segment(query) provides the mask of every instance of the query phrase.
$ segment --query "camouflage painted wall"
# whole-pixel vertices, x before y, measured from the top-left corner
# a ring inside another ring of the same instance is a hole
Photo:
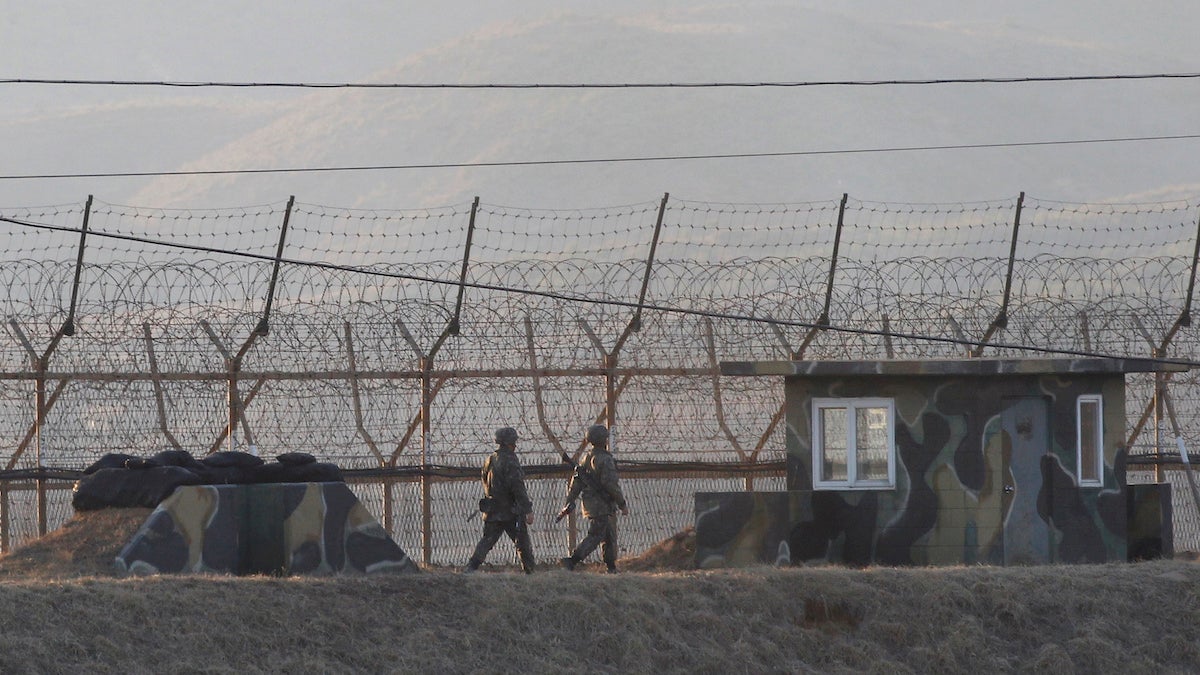
[[[893,493],[861,491],[848,497],[854,502],[848,505],[842,495],[828,492],[792,491],[788,492],[698,492],[695,497],[696,529],[696,565],[700,568],[734,567],[757,564],[785,565],[807,561],[832,561],[865,566],[873,562],[873,544],[870,539],[847,536],[855,532],[872,530],[883,500],[885,511],[895,511],[890,504]],[[1127,492],[1128,548],[1127,559],[1131,561],[1173,556],[1174,551],[1172,535],[1171,484],[1128,485]],[[972,563],[981,561],[966,559],[952,562]]]
[[[700,567],[742,564],[746,562],[826,561],[856,564],[997,564],[1105,562],[1126,559],[1127,503],[1124,469],[1124,378],[1122,373],[1005,373],[1001,375],[879,374],[790,376],[785,378],[789,493],[699,493],[696,497],[697,563]],[[896,483],[894,489],[813,490],[811,415],[813,397],[886,397],[895,401]],[[1076,479],[1076,399],[1085,394],[1103,395],[1103,471],[1101,487],[1078,487]]]
[[[343,482],[250,485],[182,486],[161,503],[116,558],[117,570],[129,574],[188,573],[247,574],[355,574],[379,572],[416,572],[419,568],[391,538]]]

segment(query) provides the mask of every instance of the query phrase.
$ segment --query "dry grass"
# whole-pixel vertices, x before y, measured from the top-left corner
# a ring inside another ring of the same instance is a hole
[[[78,512],[59,529],[31,542],[0,558],[0,581],[18,580],[39,581],[77,577],[104,576],[116,577],[114,558],[153,511],[149,507]]]
[[[684,572],[690,538],[685,532],[637,558],[621,561],[626,573],[618,576],[552,571],[527,576],[506,570],[467,576],[440,569],[417,575],[346,578],[113,577],[110,561],[147,511],[86,513],[63,529],[0,559],[0,672],[242,673],[247,672],[702,672],[960,672],[964,671],[1082,673],[1105,672],[1195,672],[1200,670],[1200,651],[1195,628],[1200,622],[1200,565],[1185,560],[1113,565],[1006,568],[977,567],[855,570],[831,567]]]

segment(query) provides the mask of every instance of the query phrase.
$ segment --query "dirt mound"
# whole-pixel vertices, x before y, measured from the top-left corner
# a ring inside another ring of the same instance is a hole
[[[150,515],[152,508],[133,508],[111,508],[93,511],[79,511],[59,529],[32,541],[0,557],[0,579],[42,580],[87,577],[117,577],[114,559]],[[695,528],[689,527],[637,555],[618,560],[620,570],[633,572],[682,571],[695,569]],[[543,561],[538,568],[543,570],[556,569],[558,563],[555,559]],[[504,570],[510,566],[498,565],[493,569]],[[427,570],[432,572],[443,571],[437,567]],[[443,570],[456,571],[457,567]],[[599,569],[600,564],[590,565]]]
[[[32,541],[0,557],[0,579],[39,580],[85,577],[115,577],[114,558],[153,511],[148,508],[122,508],[78,512],[59,529]]]
[[[619,561],[618,565],[622,570],[647,572],[658,571],[678,571],[695,569],[696,537],[694,527],[690,527],[656,544],[642,553]]]

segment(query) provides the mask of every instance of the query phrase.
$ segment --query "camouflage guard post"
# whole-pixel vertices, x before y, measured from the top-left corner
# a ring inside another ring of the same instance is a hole
[[[786,405],[787,492],[697,493],[695,504],[698,567],[714,567],[761,563],[837,562],[853,564],[918,565],[1078,563],[1110,562],[1167,551],[1170,513],[1159,486],[1128,486],[1126,480],[1125,373],[1179,372],[1187,366],[1167,362],[1112,358],[970,359],[907,361],[838,361],[728,362],[721,365],[723,376],[783,376]]]
[[[523,571],[527,574],[533,573],[535,562],[528,526],[534,522],[532,503],[525,486],[523,471],[515,452],[518,435],[513,427],[504,427],[496,430],[495,438],[498,448],[485,461],[481,473],[485,496],[480,500],[479,509],[483,513],[484,525],[483,533],[464,571],[473,572],[480,567],[502,533],[508,535],[514,542]]]
[[[618,550],[616,509],[626,516],[629,512],[626,501],[619,484],[615,461],[608,449],[609,431],[602,425],[593,425],[587,430],[586,439],[592,446],[577,466],[570,480],[565,505],[559,513],[558,518],[564,517],[573,510],[576,499],[582,496],[583,513],[589,520],[589,529],[587,535],[569,556],[561,559],[561,563],[567,570],[574,570],[577,564],[593,552],[597,546],[602,546],[602,556],[609,573],[617,573],[616,562]]]

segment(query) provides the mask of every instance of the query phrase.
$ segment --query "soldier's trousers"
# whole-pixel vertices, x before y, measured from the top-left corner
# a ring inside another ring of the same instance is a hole
[[[470,560],[481,565],[502,534],[507,534],[516,546],[518,558],[524,571],[531,572],[535,564],[531,538],[527,527],[523,519],[498,521],[494,520],[485,521],[483,534]]]
[[[572,555],[577,560],[584,561],[599,545],[601,548],[602,558],[607,566],[614,566],[618,555],[617,530],[617,521],[615,513],[608,515],[589,519],[589,527],[586,537],[580,541]]]

